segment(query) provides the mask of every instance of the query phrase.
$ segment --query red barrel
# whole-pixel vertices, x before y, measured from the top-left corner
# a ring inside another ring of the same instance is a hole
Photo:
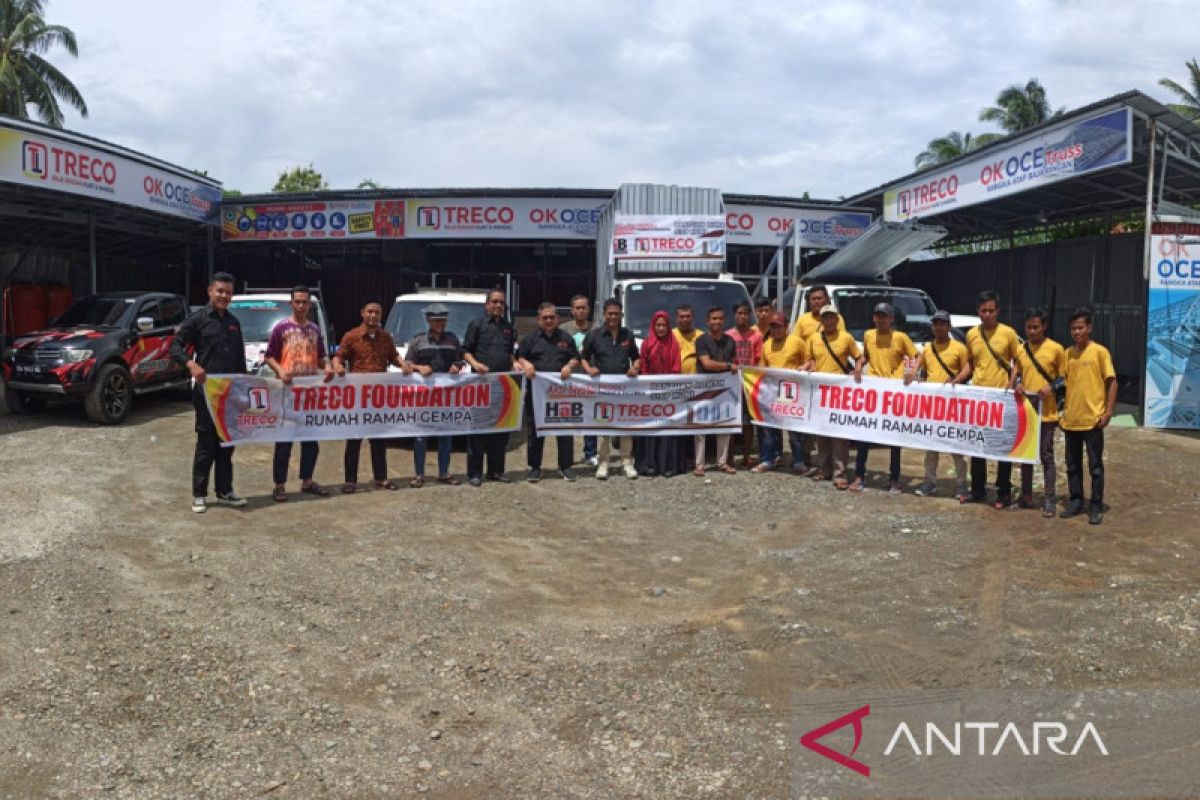
[[[56,318],[63,314],[73,303],[73,293],[70,287],[62,284],[47,284],[44,288],[46,303],[46,317],[48,321]]]
[[[5,334],[13,336],[45,328],[47,323],[46,296],[43,287],[35,285],[14,284],[4,290]]]

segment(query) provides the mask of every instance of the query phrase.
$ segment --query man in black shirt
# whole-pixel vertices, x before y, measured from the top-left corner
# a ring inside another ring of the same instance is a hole
[[[195,413],[195,429],[197,436],[193,465],[193,495],[192,510],[197,513],[206,512],[209,475],[215,466],[216,503],[237,508],[246,505],[246,500],[233,492],[232,447],[222,447],[205,399],[204,386],[208,373],[225,374],[246,373],[244,345],[240,322],[228,309],[233,295],[234,279],[229,273],[214,273],[208,288],[209,303],[186,319],[173,339],[170,350],[171,357],[188,369],[193,379],[192,397]],[[194,348],[193,355],[187,352],[188,347]]]
[[[702,335],[696,339],[696,352],[699,372],[711,374],[737,371],[735,341],[724,332],[725,312],[721,307],[711,307],[707,313],[707,321],[708,333]],[[717,469],[725,473],[732,474],[737,471],[728,461],[731,434],[718,434],[716,438],[717,442]],[[695,467],[692,473],[699,476],[705,475],[705,434],[695,434]]]
[[[545,302],[539,306],[537,320],[538,329],[521,340],[518,351],[518,362],[527,379],[526,405],[525,412],[530,424],[531,433],[527,447],[527,458],[530,469],[528,476],[529,483],[540,481],[544,439],[538,435],[534,416],[532,383],[535,372],[558,372],[563,380],[568,380],[572,370],[579,365],[579,354],[572,338],[558,327],[558,316],[554,303]],[[573,461],[573,441],[571,435],[556,436],[559,468],[559,474],[564,480],[572,481],[576,478],[571,468]]]
[[[607,375],[625,375],[635,378],[640,372],[640,354],[632,333],[620,325],[622,304],[613,297],[604,303],[604,326],[588,332],[584,337],[581,358],[582,367],[590,376]],[[632,455],[633,437],[626,435],[620,438],[619,450],[625,476],[631,480],[639,477]],[[599,441],[599,465],[595,476],[599,480],[607,480],[612,437],[606,436]]]
[[[516,342],[515,327],[506,317],[506,302],[504,292],[495,288],[488,294],[485,304],[485,315],[469,322],[463,343],[463,357],[476,373],[511,372],[515,365],[514,353]],[[505,476],[505,457],[509,433],[468,436],[468,478],[471,485],[477,487],[481,485],[484,472],[484,456],[487,456],[487,479],[509,484],[510,479]]]

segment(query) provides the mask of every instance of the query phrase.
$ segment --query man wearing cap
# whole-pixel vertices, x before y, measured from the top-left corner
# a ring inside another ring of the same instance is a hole
[[[1044,308],[1031,308],[1026,312],[1024,326],[1027,339],[1018,353],[1018,369],[1014,370],[1010,385],[1018,395],[1032,395],[1038,399],[1040,422],[1040,460],[1043,470],[1043,491],[1042,516],[1051,519],[1056,513],[1056,466],[1054,452],[1054,437],[1057,430],[1061,411],[1058,407],[1053,387],[1054,382],[1065,377],[1067,365],[1067,352],[1061,345],[1047,336],[1049,315]],[[1033,497],[1033,464],[1020,464],[1021,494],[1017,504],[1022,509],[1031,509],[1036,507]]]
[[[822,310],[831,303],[828,292],[824,285],[816,285],[808,289],[807,301],[809,310],[798,318],[795,323],[792,332],[807,342],[811,336],[823,329],[820,318]],[[846,329],[844,321],[839,313],[837,325],[837,330],[843,333]]]
[[[863,356],[855,366],[855,380],[860,382],[865,370],[868,376],[899,380],[904,378],[906,372],[911,372],[917,353],[911,338],[903,332],[893,330],[894,310],[890,303],[882,302],[876,305],[873,312],[874,328],[864,333]],[[857,454],[854,480],[849,487],[851,491],[862,491],[865,487],[866,463],[870,445],[861,440],[857,445]],[[899,481],[901,448],[894,446],[890,448],[889,481],[889,493],[894,495],[902,492]]]
[[[445,330],[450,310],[443,303],[432,303],[423,310],[430,330],[414,336],[409,343],[408,354],[414,369],[425,378],[436,373],[457,375],[464,363],[462,347],[455,333]],[[418,437],[414,439],[414,468],[415,476],[410,482],[411,488],[420,488],[424,485],[425,458],[430,438],[437,444],[438,482],[457,486],[461,482],[450,473],[452,437],[448,436]]]
[[[951,317],[948,311],[938,310],[931,316],[933,341],[924,348],[919,359],[916,375],[906,372],[905,377],[906,386],[915,378],[934,383],[954,385],[964,384],[970,379],[972,366],[966,346],[950,337]],[[929,450],[924,455],[924,482],[914,492],[919,496],[929,496],[935,494],[940,453],[936,450]],[[953,452],[952,457],[956,476],[956,498],[961,502],[966,499],[967,466],[965,456]]]
[[[763,344],[759,365],[770,368],[798,370],[806,359],[804,353],[804,342],[800,337],[788,333],[786,319],[782,313],[772,311],[767,320],[767,337]],[[773,470],[782,456],[782,429],[760,426],[761,453],[762,461],[751,471],[760,473]],[[789,441],[792,453],[793,467],[798,473],[802,469],[805,450],[802,435],[796,431],[789,431]]]
[[[506,299],[503,290],[493,289],[487,295],[484,315],[470,322],[463,340],[463,358],[476,373],[509,372],[515,368],[515,355],[516,337],[514,325],[506,316]],[[505,475],[505,457],[509,434],[505,433],[474,435],[468,438],[468,477],[470,485],[477,487],[481,485],[484,473],[484,459],[486,454],[489,480],[505,483],[512,482]]]
[[[982,323],[967,332],[966,343],[973,366],[972,384],[1002,389],[1009,387],[1020,348],[1019,339],[1014,329],[999,322],[999,294],[987,289],[977,298],[977,311]],[[996,471],[996,497],[994,508],[1001,511],[1012,503],[1012,461],[998,461]],[[973,502],[986,501],[987,461],[980,457],[972,457],[970,461],[971,483],[969,499]]]
[[[803,369],[820,373],[848,375],[853,372],[853,362],[861,356],[857,343],[849,333],[838,328],[842,318],[832,305],[824,305],[821,310],[821,329],[813,333],[806,342],[807,360]],[[849,487],[844,473],[849,456],[849,443],[846,439],[824,436],[818,438],[818,473],[812,476],[815,481],[832,480],[836,489],[844,490]]]
[[[345,375],[348,367],[351,373],[385,373],[389,365],[397,367],[405,374],[411,373],[411,367],[399,357],[393,338],[381,325],[382,311],[380,303],[372,301],[365,303],[360,312],[362,324],[346,332],[332,361],[335,374],[340,377]],[[370,439],[369,443],[374,484],[377,488],[396,490],[399,486],[387,478],[386,439]],[[345,494],[355,493],[357,486],[358,466],[362,439],[350,439],[345,442],[344,457],[344,484],[341,491]]]

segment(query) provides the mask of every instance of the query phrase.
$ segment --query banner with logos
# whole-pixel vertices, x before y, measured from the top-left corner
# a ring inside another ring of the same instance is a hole
[[[474,197],[470,198],[407,198],[406,237],[420,239],[475,238],[595,240],[597,233],[597,224],[609,198]]]
[[[872,222],[872,214],[832,209],[812,209],[726,204],[725,221],[728,245],[780,246],[793,222],[798,223],[800,247],[838,249],[857,239]]]
[[[915,383],[905,386],[902,381],[867,377],[857,383],[852,376],[760,368],[742,368],[741,375],[747,410],[754,424],[852,440],[1035,464],[1038,460],[1040,428],[1039,416],[1028,399],[1005,390],[965,385]]]
[[[891,222],[932,216],[1129,162],[1132,158],[1132,109],[1123,107],[1076,121],[1071,121],[1019,139],[1004,147],[943,169],[932,169],[884,193],[884,220]]]
[[[657,375],[632,378],[623,376],[571,377],[564,382],[557,373],[537,373],[533,382],[533,406],[538,435],[614,435],[625,433],[654,436],[706,433],[738,433],[741,429],[741,401],[740,380],[736,374]]]
[[[669,260],[724,261],[726,237],[725,219],[720,215],[634,215],[616,214],[613,223],[612,256],[617,261]]]
[[[1147,313],[1147,346],[1144,403],[1144,424],[1150,427],[1200,430],[1200,222],[1166,223],[1154,223],[1152,231]]]
[[[247,375],[209,375],[204,385],[207,404],[221,440],[227,444],[360,438],[459,435],[513,431],[521,427],[524,387],[523,377],[515,373],[418,376],[398,373],[358,373],[324,382],[321,376],[297,378],[289,386],[276,379]]]
[[[223,241],[384,239],[404,237],[405,231],[405,201],[385,199],[381,200],[350,200],[257,204],[223,204],[221,212]]]
[[[0,180],[23,185],[116,202],[173,216],[200,221],[215,220],[221,197],[219,188],[199,180],[174,173],[88,145],[66,134],[50,135],[42,131],[2,125],[0,129]]]

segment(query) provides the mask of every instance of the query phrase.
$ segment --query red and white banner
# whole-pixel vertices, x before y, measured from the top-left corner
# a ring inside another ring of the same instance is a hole
[[[725,219],[719,215],[630,215],[618,214],[614,216],[612,251],[615,261],[636,260],[674,260],[723,261],[725,257]]]
[[[420,239],[472,238],[595,240],[597,233],[597,223],[609,198],[470,197],[466,198],[406,198],[406,237]]]
[[[746,368],[741,370],[746,406],[754,424],[858,441],[954,453],[1024,463],[1038,462],[1040,427],[1038,414],[1028,399],[1005,390],[984,387],[916,382],[906,386],[902,381],[865,377],[859,383],[851,376],[778,369]]]
[[[777,246],[781,244],[793,224],[800,226],[798,232],[800,247],[838,249],[858,238],[872,222],[872,216],[868,213],[831,209],[792,208],[772,206],[749,206],[726,204],[725,221],[729,245],[748,245]]]

